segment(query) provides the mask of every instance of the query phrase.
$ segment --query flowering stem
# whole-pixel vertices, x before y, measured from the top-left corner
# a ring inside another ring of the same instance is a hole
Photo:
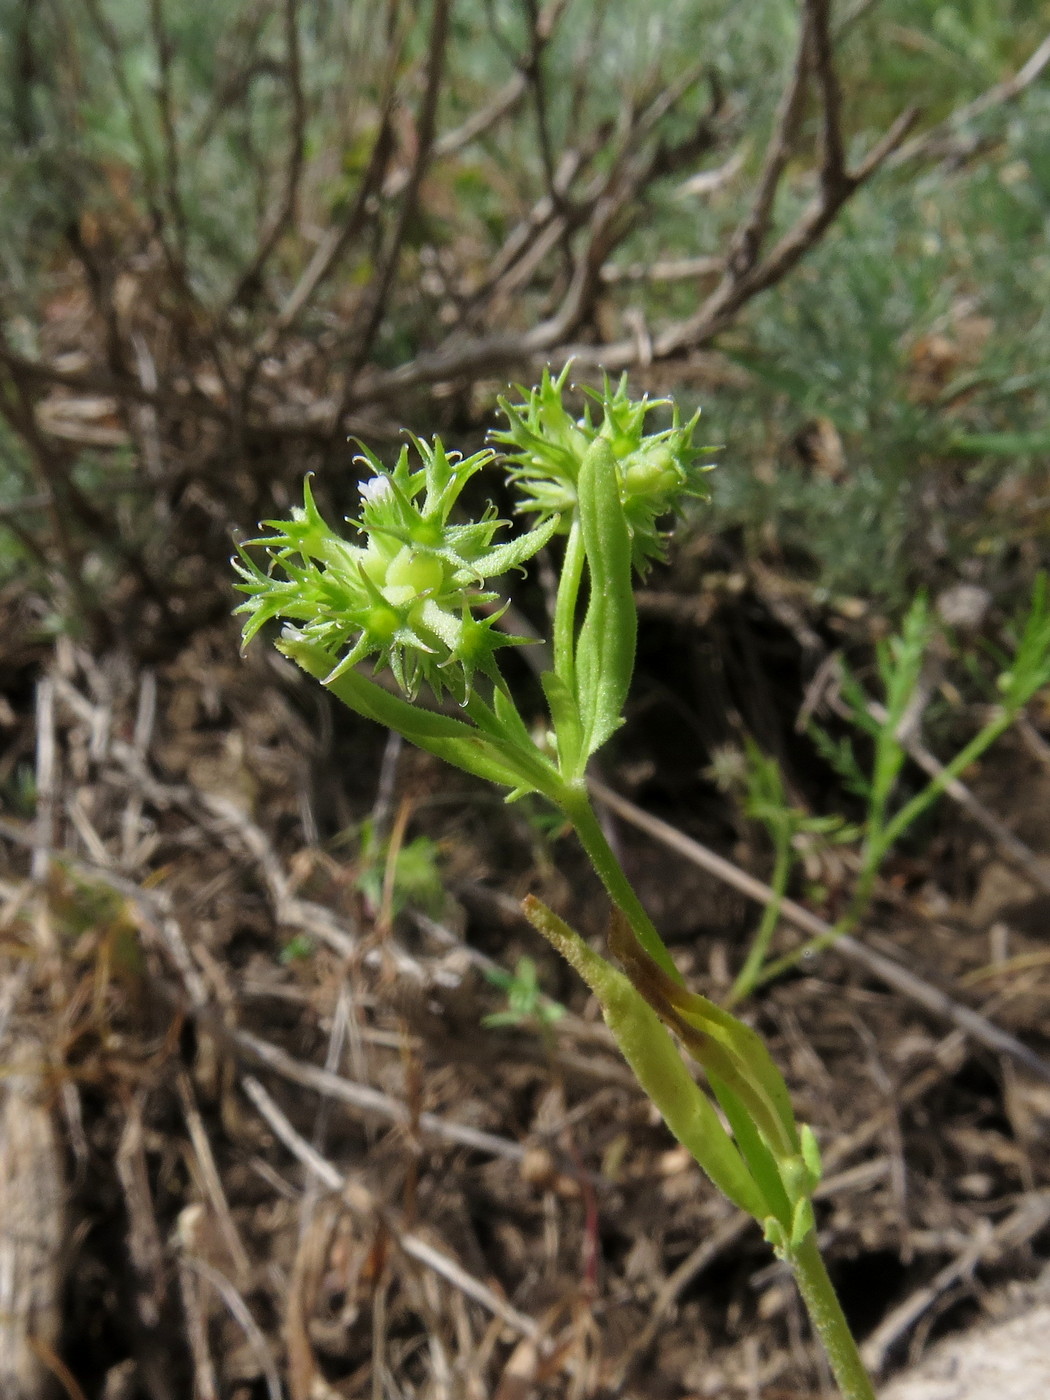
[[[578,519],[574,518],[568,536],[558,587],[553,624],[554,667],[557,674],[565,683],[571,693],[575,692],[575,659],[577,602],[586,558],[582,530]]]
[[[820,1253],[815,1230],[810,1230],[800,1245],[791,1251],[788,1258],[814,1328],[819,1336],[844,1400],[875,1400],[875,1393]]]
[[[559,805],[569,820],[609,895],[624,915],[640,944],[665,972],[681,984],[682,978],[660,936],[637,896],[604,833],[587,796],[581,787],[567,787]]]

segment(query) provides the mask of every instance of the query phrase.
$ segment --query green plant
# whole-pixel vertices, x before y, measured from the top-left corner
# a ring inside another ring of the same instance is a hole
[[[746,751],[744,810],[767,826],[774,845],[773,898],[768,902],[750,953],[730,995],[733,1001],[796,964],[801,957],[833,943],[837,937],[856,928],[870,909],[880,872],[890,851],[932,807],[950,784],[972,766],[1015,722],[1035,693],[1050,683],[1050,607],[1046,574],[1038,575],[1028,608],[1013,628],[1012,653],[992,652],[995,678],[990,687],[994,698],[982,727],[938,772],[904,800],[898,800],[909,736],[917,729],[929,697],[925,676],[933,669],[932,646],[936,631],[924,594],[917,595],[905,616],[899,633],[876,646],[875,669],[882,693],[882,701],[873,701],[856,675],[844,662],[840,664],[841,692],[849,722],[868,738],[872,755],[865,771],[848,737],[835,739],[814,723],[808,731],[817,748],[848,789],[865,801],[865,814],[858,827],[850,827],[837,818],[811,817],[788,803],[777,763],[749,745]],[[860,840],[857,875],[848,907],[829,932],[770,962],[765,960],[794,862],[791,849],[803,831],[838,841]],[[722,759],[718,774],[724,785],[741,781],[740,767]],[[979,683],[986,683],[975,664]]]
[[[855,840],[859,830],[837,815],[817,816],[789,802],[778,761],[762,753],[756,744],[748,737],[741,753],[727,749],[716,755],[710,770],[719,786],[728,791],[741,790],[744,815],[764,825],[773,845],[774,865],[770,880],[773,897],[767,902],[747,956],[730,990],[727,1004],[732,1005],[750,994],[760,981],[791,876],[801,857],[807,841],[841,844]]]
[[[660,524],[687,495],[702,495],[704,467],[694,440],[696,417],[683,425],[673,406],[630,399],[625,383],[588,396],[597,409],[576,419],[565,406],[567,371],[503,408],[508,425],[496,434],[531,526],[507,543],[495,542],[505,525],[490,509],[476,522],[452,524],[452,511],[465,483],[493,458],[490,452],[459,460],[438,443],[414,442],[419,464],[413,467],[407,447],[389,471],[367,453],[357,545],[341,539],[323,522],[307,484],[303,507],[239,552],[238,566],[246,642],[271,618],[286,622],[277,647],[358,713],[392,727],[426,750],[509,790],[509,799],[538,792],[571,823],[613,902],[609,962],[536,898],[523,905],[530,922],[572,964],[592,989],[623,1054],[671,1129],[719,1189],[758,1221],[776,1252],[794,1272],[844,1395],[853,1400],[872,1400],[873,1393],[817,1248],[811,1195],[821,1175],[813,1132],[796,1124],[785,1083],[757,1034],[735,1016],[688,989],[610,847],[589,800],[584,771],[590,758],[620,726],[634,667],[636,616],[631,580],[665,549]],[[553,664],[541,677],[549,712],[549,731],[536,738],[524,721],[498,665],[497,651],[519,640],[498,631],[499,599],[489,582],[523,563],[557,535],[565,539],[553,618]],[[465,717],[456,719],[417,703],[424,682],[435,695],[453,694]],[[405,698],[394,696],[358,668],[366,657],[389,668]],[[683,1063],[676,1040],[701,1065],[729,1127]],[[669,427],[646,433],[650,413],[671,407]],[[269,552],[265,569],[254,559],[253,546]]]
[[[314,945],[311,939],[306,934],[296,934],[284,945],[279,956],[279,961],[284,965],[290,965],[295,963],[308,961],[314,952]]]
[[[396,843],[379,835],[371,819],[361,824],[355,885],[376,910],[382,907],[388,880],[390,885],[390,912],[394,917],[407,906],[413,906],[432,916],[440,915],[446,900],[446,893],[438,865],[438,846],[429,837],[421,835],[407,842]],[[391,855],[394,864],[390,870]]]
[[[484,968],[485,978],[506,994],[507,1010],[488,1014],[481,1023],[488,1028],[538,1026],[544,1034],[564,1016],[566,1007],[544,995],[540,986],[535,962],[526,955],[518,959],[513,973],[499,968]]]

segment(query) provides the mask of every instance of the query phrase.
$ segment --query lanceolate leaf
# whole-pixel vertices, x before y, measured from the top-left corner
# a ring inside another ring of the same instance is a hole
[[[570,783],[580,776],[586,761],[582,748],[582,731],[579,709],[575,697],[566,683],[556,672],[548,671],[540,677],[555,729],[560,769],[563,777]]]
[[[492,741],[470,725],[408,703],[391,694],[356,670],[345,670],[329,682],[333,658],[315,643],[285,636],[277,643],[278,649],[323,683],[344,703],[358,714],[397,731],[417,746],[478,777],[516,790],[535,791],[537,784]]]
[[[603,1016],[640,1083],[676,1137],[688,1149],[711,1180],[735,1204],[761,1221],[773,1213],[734,1143],[724,1129],[712,1104],[690,1075],[671,1038],[652,1009],[626,978],[596,953],[573,930],[531,895],[522,905],[527,918],[572,965],[590,987],[602,1008]]]
[[[581,465],[578,485],[580,518],[587,561],[590,593],[576,653],[576,676],[579,707],[583,723],[583,755],[589,758],[622,723],[622,713],[633,670],[636,642],[637,618],[632,586],[630,535],[619,497],[616,463],[610,444],[599,437],[589,447]]]
[[[743,1104],[776,1159],[800,1153],[799,1135],[785,1082],[759,1036],[743,1022],[708,999],[690,991],[671,978],[642,947],[622,915],[614,909],[610,933],[610,948],[636,987],[664,1023],[670,1027],[697,1061],[726,1084]]]

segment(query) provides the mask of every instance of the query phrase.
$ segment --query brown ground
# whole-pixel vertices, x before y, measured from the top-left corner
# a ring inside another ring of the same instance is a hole
[[[451,771],[341,715],[261,643],[240,660],[232,627],[218,627],[151,671],[117,653],[10,640],[3,666],[0,773],[10,803],[0,825],[0,1031],[8,1097],[0,1123],[0,1372],[5,1400],[57,1392],[90,1400],[349,1396],[521,1400],[534,1396],[801,1400],[830,1390],[794,1291],[756,1231],[715,1195],[647,1108],[582,990],[514,914],[518,898],[533,889],[597,936],[603,903],[570,842]],[[1050,1240],[1045,1142],[1050,1086],[840,955],[830,953],[749,1004],[824,1148],[821,1236],[849,1315],[888,1373],[937,1334],[975,1319],[999,1282],[1035,1276]],[[1046,1054],[1046,898],[1018,877],[988,836],[946,804],[914,849],[894,861],[867,943]],[[664,666],[645,651],[635,718],[603,774],[611,785],[763,876],[769,867],[761,837],[735,819],[700,774],[724,707],[711,675],[741,710],[754,654],[779,676],[794,644],[771,624],[719,670],[700,640]],[[745,899],[623,823],[613,823],[627,864],[696,984],[723,991],[757,913]],[[437,841],[448,898],[428,914],[364,897],[357,825],[369,815],[408,841],[423,833]],[[1034,737],[1004,743],[974,779],[975,791],[1039,852],[1050,852],[1050,777]],[[480,1021],[505,1003],[483,974],[491,959],[510,969],[524,952],[538,961],[542,988],[570,1008],[546,1038],[538,1026],[487,1030]],[[33,637],[31,601],[10,589],[3,636]],[[744,719],[767,742],[778,697],[763,693]]]

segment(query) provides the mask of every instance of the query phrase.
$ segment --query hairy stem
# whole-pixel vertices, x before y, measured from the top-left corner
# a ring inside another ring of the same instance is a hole
[[[789,1261],[812,1323],[823,1345],[844,1400],[875,1400],[875,1391],[866,1370],[819,1251],[815,1230],[811,1230],[800,1246],[790,1252]]]
[[[566,789],[565,799],[559,805],[572,824],[580,841],[611,898],[624,915],[643,948],[667,973],[681,984],[682,978],[660,936],[637,896],[604,833],[585,792],[578,788]]]

